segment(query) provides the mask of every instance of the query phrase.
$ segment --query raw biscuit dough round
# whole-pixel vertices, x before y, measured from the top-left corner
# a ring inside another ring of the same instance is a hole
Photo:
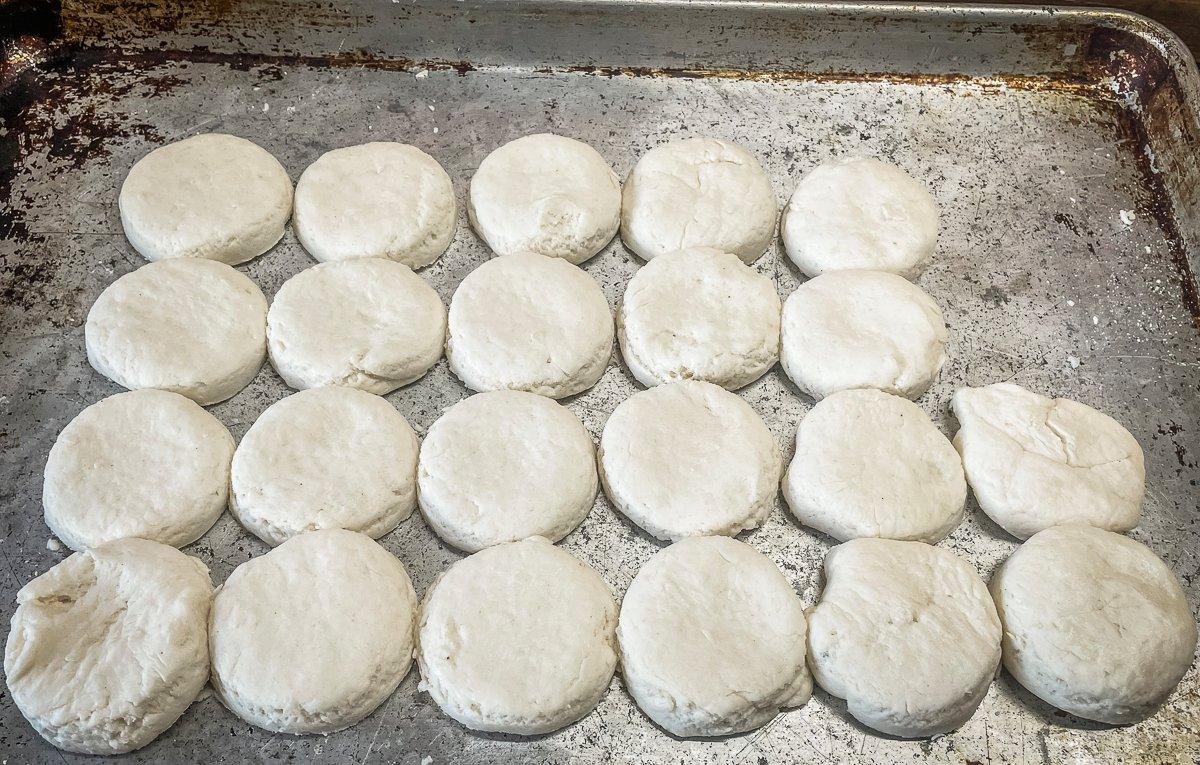
[[[409,517],[416,504],[416,470],[419,440],[404,417],[384,398],[343,386],[326,386],[298,392],[271,405],[257,419],[238,445],[232,464],[230,511],[246,528],[272,546],[308,530],[343,527],[378,539]]]
[[[438,161],[415,146],[391,142],[374,142],[327,151],[305,169],[296,185],[294,227],[302,246],[319,261],[334,261],[357,258],[388,258],[415,269],[432,263],[446,251],[454,237],[456,222],[456,202],[452,181]]]
[[[624,244],[645,260],[688,247],[710,247],[735,254],[746,263],[754,262],[765,252],[774,235],[778,204],[769,178],[756,158],[746,150],[731,142],[706,138],[689,138],[658,146],[641,156],[627,180],[622,195],[621,234]]]
[[[603,431],[599,451],[599,470],[604,492],[617,508],[638,526],[659,539],[675,541],[685,537],[717,534],[731,536],[760,525],[771,512],[777,495],[782,464],[782,453],[764,422],[742,398],[713,384],[699,381],[683,381],[659,386],[633,394],[614,410]]]
[[[1000,383],[978,388],[961,388],[952,397],[952,408],[961,426],[953,441],[961,454],[968,481],[982,510],[1009,533],[1023,539],[1052,526],[1078,521],[1112,531],[1127,531],[1139,524],[1145,484],[1144,455],[1136,439],[1114,419],[1086,405],[1067,399],[1050,399],[1012,384]]]
[[[58,539],[76,551],[120,538],[140,537],[180,548],[200,538],[217,521],[227,502],[230,464],[234,451],[233,438],[222,423],[190,399],[167,391],[147,389],[116,394],[84,409],[61,431],[49,453],[43,481],[43,503],[46,523]]]
[[[655,554],[638,572],[623,599],[617,632],[624,683],[640,708],[656,723],[676,736],[718,736],[745,732],[766,724],[784,709],[802,706],[811,697],[812,681],[805,663],[806,622],[802,602],[774,563],[748,545],[726,537],[694,537],[677,542]]]
[[[420,506],[426,522],[443,540],[462,550],[473,552],[500,543],[541,535],[555,543],[576,528],[589,513],[597,496],[598,482],[594,448],[589,433],[574,413],[549,398],[521,391],[495,391],[476,394],[452,406],[430,428],[422,444],[418,472]]]
[[[799,182],[784,210],[781,226],[783,240],[788,257],[808,276],[817,276],[828,271],[862,269],[891,272],[911,280],[922,272],[933,254],[938,231],[938,212],[934,200],[923,184],[895,166],[870,157],[851,157],[825,163],[808,172]]]
[[[20,589],[5,650],[4,670],[11,699],[37,732],[53,745],[68,752],[108,755],[125,753],[143,747],[176,722],[203,689],[209,673],[207,626],[212,587],[205,564],[171,547],[143,539],[125,538],[75,553]]]
[[[492,546],[455,563],[431,585],[420,608],[418,660],[422,678],[420,685],[446,714],[472,730],[532,735],[555,731],[591,713],[606,691],[616,665],[615,636],[617,608],[608,586],[594,570],[539,536],[524,540]]]
[[[264,253],[280,241],[292,209],[293,189],[287,172],[273,155],[250,141],[236,136],[212,133],[195,136],[157,148],[134,164],[121,187],[118,200],[121,221],[126,235],[133,247],[150,261],[173,258],[207,258],[234,266]]]
[[[480,265],[461,282],[451,301],[446,352],[451,370],[474,392],[504,389],[523,390],[554,398],[570,396],[593,386],[601,377],[611,357],[615,329],[608,302],[594,278],[566,260],[529,253],[499,256]]]
[[[253,280],[227,265],[202,258],[179,258],[149,263],[117,279],[103,291],[89,311],[85,326],[85,341],[88,360],[99,373],[127,389],[155,388],[178,393],[206,406],[232,397],[255,377],[266,356],[266,299]]]
[[[797,431],[795,455],[784,478],[783,488],[786,501],[799,522],[842,541],[867,536],[935,543],[949,534],[962,520],[968,492],[961,461],[954,447],[916,403],[871,388],[838,392],[818,403],[802,420]]]
[[[648,387],[687,378],[711,382],[733,391],[761,377],[778,360],[781,303],[772,280],[754,271],[734,255],[710,248],[697,247],[658,256],[639,269],[629,282],[617,314],[617,333],[624,359],[637,380]]]
[[[441,358],[446,329],[446,310],[436,291],[404,264],[378,257],[317,264],[288,279],[276,294],[267,317],[268,352],[273,366],[290,387],[301,389],[330,385],[349,386],[382,396],[423,376]]]
[[[1018,548],[993,576],[991,590],[1004,627],[1003,658],[1006,669],[1026,688],[1051,705],[1083,718],[1111,724],[1128,724],[1149,717],[1166,700],[1192,664],[1197,642],[1197,627],[1183,591],[1174,573],[1147,547],[1127,537],[1083,524],[1071,523],[1038,532]]]
[[[616,234],[620,221],[621,189],[619,179],[599,153],[584,142],[552,134],[544,133],[521,137],[493,150],[483,161],[469,183],[468,210],[472,227],[498,256],[528,251],[578,264],[599,253]]]
[[[969,564],[947,550],[921,543],[881,539],[857,539],[834,547],[824,559],[825,585],[818,604],[808,611],[808,663],[817,684],[836,697],[846,699],[848,711],[866,726],[890,735],[909,738],[926,737],[947,733],[966,723],[984,699],[1001,661],[1001,624],[986,585]]]
[[[785,301],[782,317],[781,363],[786,373],[801,390],[819,400],[837,391],[856,388],[873,388],[914,399],[926,391],[946,361],[947,330],[940,307],[927,293],[898,275],[877,271],[849,270],[829,272],[805,282]]]
[[[240,564],[214,596],[210,626],[213,688],[223,703],[243,720],[269,731],[296,734],[328,734],[356,724],[387,699],[407,673],[412,661],[416,596],[404,567],[396,557],[365,535],[344,529],[325,529],[299,534],[267,553]]]

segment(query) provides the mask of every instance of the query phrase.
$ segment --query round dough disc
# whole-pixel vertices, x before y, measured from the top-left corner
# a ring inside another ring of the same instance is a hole
[[[450,367],[469,389],[480,391],[504,389],[523,390],[558,399],[587,390],[601,378],[611,356],[615,329],[607,301],[598,284],[587,273],[563,259],[524,253],[498,257],[481,264],[462,281],[452,299],[449,314],[449,333],[446,350]]]
[[[597,254],[616,234],[620,221],[621,192],[619,179],[601,155],[584,142],[552,134],[535,134],[514,140],[493,151],[485,158],[471,180],[468,207],[472,227],[497,255],[531,252],[550,257],[559,257],[577,265]]]
[[[743,148],[730,142],[705,138],[690,138],[661,145],[649,151],[640,158],[627,180],[622,195],[621,234],[624,244],[645,260],[678,250],[698,246],[734,253],[746,263],[754,262],[764,253],[773,238],[778,205],[770,180],[757,159]]]
[[[591,436],[574,414],[551,399],[522,391],[496,391],[476,394],[452,406],[429,430],[422,445],[418,472],[420,505],[426,522],[444,541],[470,553],[497,544],[540,535],[555,543],[576,528],[591,510],[599,488]]]
[[[233,456],[230,511],[246,528],[272,546],[306,531],[343,527],[378,539],[409,517],[416,504],[416,468],[419,440],[406,420],[386,399],[351,388],[332,386],[301,391],[275,403],[259,416],[242,440]]]
[[[427,691],[444,712],[470,729],[528,735],[546,733],[563,727],[589,714],[606,692],[616,664],[615,635],[617,608],[607,585],[594,570],[541,537],[493,546],[459,561],[439,577],[429,589],[420,609],[418,660],[422,677],[420,688]]]
[[[236,265],[264,253],[280,241],[292,210],[293,190],[286,170],[270,153],[244,138],[216,133],[199,135],[159,147],[134,164],[121,187],[118,202],[124,232],[135,249],[150,261],[172,258],[205,258]]]
[[[686,379],[705,380],[733,390],[753,382],[773,366],[778,358],[781,304],[772,280],[752,270],[734,255],[699,247],[658,256],[637,271],[628,285],[617,314],[617,331],[624,359],[637,380],[648,387]]]
[[[43,499],[46,524],[70,549],[79,550],[124,537],[141,537],[180,548],[200,538],[216,521],[225,508],[234,440],[223,424],[193,401],[172,392],[147,389],[114,395],[84,409],[59,434],[49,454],[44,474]]]
[[[102,292],[89,311],[84,329],[88,360],[99,373],[128,389],[154,388],[176,392],[206,406],[229,398],[248,384],[258,372],[266,355],[266,298],[253,281],[233,268],[211,260],[189,258],[152,262],[120,277]]]
[[[808,276],[817,276],[827,271],[858,269],[885,271],[912,279],[923,271],[934,251],[938,230],[938,213],[934,200],[924,185],[895,166],[870,157],[852,157],[825,163],[813,169],[801,179],[783,213],[781,228],[786,251],[791,260]]]
[[[1051,705],[1083,718],[1111,724],[1128,724],[1148,717],[1163,703],[1191,666],[1197,642],[1197,627],[1183,591],[1174,573],[1144,545],[1121,535],[1074,522],[1044,530],[1031,537],[997,570],[990,587],[1004,627],[1003,658],[1006,669],[1026,688]]]
[[[127,538],[75,553],[20,589],[5,650],[4,667],[8,688],[14,703],[39,734],[59,749],[80,753],[107,755],[126,753],[146,745],[177,721],[202,690],[209,673],[207,625],[212,588],[205,565],[171,547],[143,539]]]
[[[319,264],[291,277],[276,294],[267,317],[268,352],[273,366],[290,387],[300,389],[342,384],[382,396],[423,376],[441,357],[446,329],[446,311],[439,295],[422,279],[401,263],[375,257]]]
[[[412,661],[416,597],[404,566],[389,552],[365,535],[342,529],[325,529],[297,535],[273,550],[238,566],[213,599],[210,632],[213,688],[226,706],[245,721],[273,732],[326,734],[347,728],[370,714],[394,691],[408,671]]]
[[[811,694],[811,678],[805,666],[806,623],[802,603],[787,580],[771,560],[744,543],[724,537],[696,537],[680,541],[657,553],[641,567],[622,601],[618,631],[622,671],[627,688],[639,706],[654,722],[676,736],[717,736],[744,732],[766,724],[783,709],[805,705]]]
[[[388,258],[415,269],[430,264],[444,253],[453,239],[456,225],[456,200],[450,177],[435,159],[414,146],[389,142],[375,142],[328,151],[305,169],[296,186],[294,228],[303,247],[320,262],[360,258]]]
[[[788,299],[783,307],[781,361],[785,372],[801,390],[819,400],[837,391],[856,388],[873,388],[914,399],[926,391],[946,361],[947,331],[940,307],[926,292],[897,275],[877,271],[851,270],[830,272],[803,283]]]
[[[953,442],[960,452],[969,483],[982,510],[1009,533],[1023,539],[1052,526],[1076,521],[1113,531],[1126,531],[1139,524],[1145,483],[1144,456],[1138,441],[1114,419],[1088,406],[1068,399],[1050,399],[1012,384],[1003,383],[977,388],[962,388],[953,395],[952,408],[961,426]]]
[[[617,406],[605,426],[599,449],[600,476],[606,495],[621,512],[647,532],[662,540],[677,540],[690,536],[719,534],[731,536],[762,524],[774,506],[782,464],[782,455],[765,423],[743,399],[709,382],[684,381],[662,385],[635,394]]]
[[[948,733],[964,724],[984,699],[1001,661],[1001,624],[985,583],[968,563],[946,550],[922,543],[879,539],[858,539],[834,547],[825,557],[825,586],[819,602],[808,613],[808,660],[815,682],[831,694],[847,701],[848,711],[863,724],[892,736],[916,738]]]
[[[962,520],[968,491],[960,459],[952,444],[917,405],[900,397],[869,389],[841,391],[818,403],[802,420],[797,431],[795,455],[784,478],[783,493],[794,515],[802,523],[840,540],[874,537],[935,543],[950,533]]]

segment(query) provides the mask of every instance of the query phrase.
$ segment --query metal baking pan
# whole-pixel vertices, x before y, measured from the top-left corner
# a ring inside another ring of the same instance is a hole
[[[804,170],[829,157],[864,152],[891,159],[930,185],[943,211],[943,230],[934,264],[919,282],[943,304],[951,331],[950,363],[920,404],[950,433],[947,399],[957,386],[1007,380],[1095,405],[1126,423],[1147,450],[1148,480],[1144,523],[1131,535],[1151,546],[1181,577],[1195,610],[1200,578],[1200,316],[1194,275],[1200,255],[1200,77],[1187,51],[1168,31],[1138,16],[1106,10],[987,6],[566,0],[450,4],[252,0],[235,3],[67,3],[61,12],[36,0],[5,5],[0,136],[0,619],[8,621],[18,587],[66,555],[49,549],[40,511],[41,470],[55,434],[83,407],[119,390],[86,364],[81,324],[92,301],[115,277],[143,263],[121,234],[115,196],[130,164],[157,145],[205,130],[250,137],[277,155],[294,177],[325,149],[372,140],[410,141],[433,154],[449,169],[462,203],[471,172],[491,149],[522,134],[550,130],[589,141],[624,175],[646,149],[675,136],[702,134],[736,140],[761,157],[782,202]],[[961,730],[933,741],[899,741],[865,730],[827,693],[750,734],[714,740],[678,740],[651,725],[615,680],[596,712],[563,731],[528,739],[471,733],[447,718],[416,687],[416,670],[381,708],[353,729],[324,738],[272,735],[239,721],[209,695],[131,762],[266,761],[449,763],[534,762],[1062,762],[1191,763],[1200,759],[1200,679],[1195,665],[1164,709],[1147,722],[1123,728],[1090,723],[1056,712],[1001,674],[978,713]],[[600,499],[590,517],[562,545],[597,568],[619,594],[658,546]],[[816,602],[828,539],[799,527],[780,506],[764,527],[743,537],[777,562],[807,603]],[[416,515],[381,541],[407,565],[419,593],[459,555],[442,545]],[[796,424],[811,404],[775,370],[743,392],[789,452]],[[441,362],[426,378],[388,397],[421,433],[466,391]],[[1017,545],[971,504],[967,519],[946,542],[987,576]],[[189,551],[210,566],[216,583],[265,547],[227,516]],[[43,744],[0,690],[0,758],[10,763],[84,761]],[[456,240],[444,258],[422,272],[447,302],[460,279],[489,255],[461,216]],[[266,367],[248,389],[212,410],[239,438],[263,409],[289,391]],[[616,359],[596,388],[567,402],[597,437],[609,412],[636,387]],[[271,296],[285,279],[312,263],[290,232],[278,247],[243,267]],[[586,265],[614,305],[639,262],[616,241]],[[755,266],[774,278],[785,297],[801,280],[776,244]]]

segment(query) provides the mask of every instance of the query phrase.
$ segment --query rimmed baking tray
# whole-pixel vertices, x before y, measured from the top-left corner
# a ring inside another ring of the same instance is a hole
[[[1195,610],[1200,556],[1200,490],[1197,486],[1200,362],[1195,270],[1200,252],[1199,76],[1189,54],[1169,32],[1139,17],[1115,11],[1016,7],[730,2],[323,3],[253,0],[239,3],[69,3],[61,12],[38,1],[6,5],[0,124],[0,618],[9,619],[18,587],[66,555],[49,549],[40,511],[40,474],[55,434],[83,407],[118,390],[86,365],[81,323],[100,289],[143,262],[122,237],[115,201],[119,183],[134,160],[167,141],[204,131],[236,132],[272,150],[294,176],[326,149],[372,140],[400,140],[421,146],[447,166],[462,201],[472,171],[489,150],[520,134],[548,130],[588,140],[624,175],[646,149],[675,136],[701,134],[737,140],[762,158],[782,203],[801,172],[829,157],[862,152],[887,157],[929,183],[943,212],[937,259],[919,283],[943,304],[951,331],[950,364],[920,404],[950,433],[947,399],[957,386],[1006,380],[1094,404],[1127,424],[1146,449],[1149,474],[1144,523],[1131,535],[1149,544],[1181,577]],[[209,696],[131,761],[494,762],[1084,762],[1191,763],[1200,758],[1200,683],[1195,666],[1163,710],[1147,722],[1121,729],[1089,723],[1052,710],[1002,674],[975,717],[959,731],[932,741],[900,741],[870,733],[825,693],[752,734],[716,740],[680,741],[657,729],[633,705],[617,679],[596,712],[564,731],[531,739],[470,733],[448,719],[418,690],[415,670],[385,705],[355,728],[323,739],[271,735],[242,723]],[[657,546],[600,499],[590,517],[562,546],[597,567],[619,595]],[[777,562],[809,605],[819,594],[821,561],[832,540],[800,528],[780,506],[764,527],[743,537]],[[420,593],[457,557],[415,517],[381,541],[406,563]],[[795,426],[811,404],[775,370],[743,392],[790,455]],[[465,391],[441,362],[427,377],[389,397],[421,433]],[[986,578],[1016,545],[971,504],[968,518],[944,544],[968,558]],[[209,564],[216,582],[265,547],[227,516],[189,551]],[[0,758],[12,763],[83,760],[43,744],[0,690]],[[609,412],[636,388],[627,370],[615,359],[599,385],[567,402],[597,437]],[[489,255],[461,218],[449,253],[422,273],[447,301],[463,276]],[[266,367],[248,389],[212,410],[239,438],[263,409],[289,391]],[[312,263],[290,232],[278,247],[243,268],[271,295],[286,278]],[[586,265],[614,305],[639,262],[616,241]],[[776,244],[756,265],[787,295],[801,279]]]

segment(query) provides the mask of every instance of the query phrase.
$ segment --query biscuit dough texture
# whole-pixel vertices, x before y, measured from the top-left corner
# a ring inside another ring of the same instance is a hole
[[[192,400],[168,391],[145,389],[114,395],[84,409],[59,434],[50,452],[44,473],[43,502],[46,522],[57,538],[75,551],[125,537],[140,537],[180,548],[198,539],[215,523],[226,505],[234,440],[224,425]]]
[[[220,262],[199,258],[178,258],[149,263],[119,278],[103,291],[88,313],[84,330],[88,361],[101,374],[127,389],[154,388],[176,392],[206,406],[234,396],[256,376],[266,356],[266,299],[256,284],[243,274]]]
[[[1147,547],[1127,537],[1083,524],[1071,523],[1040,531],[1019,547],[992,577],[991,590],[1004,627],[1003,658],[1006,669],[1024,686],[1047,703],[1080,717],[1110,724],[1128,724],[1151,716],[1171,693],[1192,664],[1197,642],[1197,627],[1183,591],[1174,573]]]
[[[784,709],[801,706],[811,698],[812,681],[805,663],[806,622],[802,603],[787,580],[771,560],[744,543],[725,537],[698,537],[682,540],[655,554],[639,571],[623,599],[618,630],[622,672],[626,686],[640,708],[656,723],[676,736],[720,736],[748,731],[766,724]]]
[[[209,673],[207,626],[212,587],[205,565],[173,548],[147,539],[125,538],[75,553],[20,589],[5,650],[4,669],[11,699],[37,732],[53,745],[68,752],[107,755],[126,753],[147,745],[179,719],[203,688]]]
[[[1145,484],[1144,455],[1138,442],[1125,428],[1109,416],[1083,404],[1067,399],[1051,399],[1006,382],[977,388],[961,388],[953,395],[952,408],[961,426],[953,441],[961,454],[967,478],[983,512],[1011,534],[1023,540],[1044,529],[1066,523],[1081,522],[1112,531],[1127,531],[1139,524]]]
[[[450,567],[431,585],[420,608],[418,660],[422,678],[420,685],[446,714],[472,730],[531,735],[555,731],[591,713],[608,688],[616,665],[615,634],[618,610],[608,586],[592,568],[538,536],[525,540],[497,545],[469,556]]]

